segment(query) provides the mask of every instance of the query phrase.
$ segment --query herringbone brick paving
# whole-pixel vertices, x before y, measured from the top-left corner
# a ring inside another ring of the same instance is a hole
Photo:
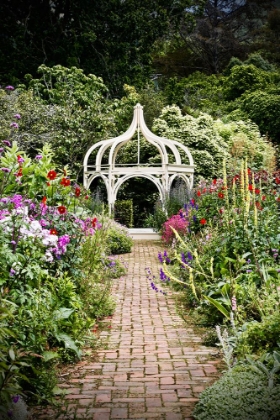
[[[154,275],[158,274],[160,265],[157,258],[158,252],[163,250],[159,244],[149,241],[135,241],[131,254],[124,255],[129,267],[127,275],[114,281],[113,293],[117,298],[117,307],[111,322],[111,331],[102,331],[101,336],[108,337],[108,349],[98,351],[98,361],[94,362],[81,361],[63,386],[67,388],[69,393],[66,397],[68,408],[73,414],[59,418],[76,419],[109,420],[118,419],[137,419],[192,420],[191,414],[200,392],[218,377],[217,367],[219,360],[213,358],[214,349],[201,345],[201,338],[177,314],[174,300],[170,293],[165,295],[152,289],[144,269],[149,268]]]

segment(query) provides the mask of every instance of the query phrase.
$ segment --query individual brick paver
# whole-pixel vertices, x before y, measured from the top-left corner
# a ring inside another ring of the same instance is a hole
[[[59,419],[90,419],[94,420],[137,419],[192,420],[191,415],[200,393],[219,376],[217,368],[220,362],[212,356],[216,349],[203,346],[200,338],[189,325],[179,317],[171,291],[165,295],[152,289],[144,269],[148,268],[157,276],[160,266],[157,256],[162,249],[159,244],[149,241],[135,241],[131,253],[124,256],[127,263],[127,275],[114,281],[113,292],[117,299],[117,307],[111,322],[111,330],[102,332],[101,337],[108,338],[108,349],[99,351],[95,362],[80,361],[73,370],[69,370],[69,378],[60,385],[68,390],[66,401],[74,414],[60,415]],[[35,418],[52,418],[43,415]]]

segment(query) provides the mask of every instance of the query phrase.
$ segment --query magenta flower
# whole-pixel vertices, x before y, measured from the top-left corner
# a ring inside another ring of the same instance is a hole
[[[0,168],[1,171],[6,173],[10,173],[12,171],[8,168]]]
[[[17,114],[14,115],[14,118],[19,119],[21,119],[21,115],[17,113]]]
[[[13,91],[14,89],[14,87],[10,85],[6,86],[5,89],[9,91]]]
[[[10,124],[10,127],[18,129],[16,128],[19,128],[19,125],[17,123],[13,122]]]
[[[43,156],[41,155],[37,155],[36,154],[35,159],[39,160],[42,159]]]
[[[3,140],[2,143],[9,147],[11,147],[11,143],[7,140]]]
[[[1,154],[4,150],[4,148],[0,147],[0,152]]]

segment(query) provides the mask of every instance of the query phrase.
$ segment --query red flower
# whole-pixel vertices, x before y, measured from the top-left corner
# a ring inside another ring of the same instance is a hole
[[[19,171],[14,175],[17,177],[21,177],[23,175],[22,170],[22,168],[19,168]]]
[[[212,184],[215,185],[216,185],[217,181],[218,180],[214,178],[212,181]]]
[[[252,174],[251,173],[251,171],[249,167],[247,170],[248,175]]]
[[[54,180],[56,178],[57,174],[54,170],[50,170],[47,175],[47,178],[51,180]]]
[[[85,197],[86,200],[90,198],[89,197],[87,194]]]
[[[224,194],[221,192],[219,192],[218,195],[219,198],[223,199],[224,198]]]
[[[264,208],[260,205],[262,204],[258,201],[257,200],[255,204],[258,210],[262,210]]]
[[[190,202],[193,206],[195,204],[195,200],[193,199],[191,199]]]
[[[71,182],[70,179],[66,178],[63,177],[61,180],[60,184],[66,187],[67,186],[69,186]]]
[[[275,183],[278,184],[280,184],[280,177],[276,177],[275,179]]]
[[[261,198],[262,201],[265,201],[266,200],[266,196],[264,194]]]
[[[255,189],[255,194],[260,194],[260,189],[256,188]]]
[[[97,219],[96,216],[93,220],[92,218],[92,227],[95,228],[96,226]]]
[[[22,161],[22,157],[19,155],[17,155],[17,161],[20,162]]]
[[[201,196],[201,191],[197,191],[197,195],[198,197]]]
[[[253,185],[251,184],[250,183],[248,187],[249,191],[253,191]]]
[[[59,206],[57,209],[60,214],[65,214],[66,212],[66,207],[62,205],[63,206]]]
[[[47,182],[47,186],[50,186],[51,185],[50,182]]]
[[[52,235],[57,235],[58,233],[56,229],[55,228],[51,228],[53,229],[50,229],[49,233]]]
[[[47,199],[47,198],[45,195],[42,200],[42,204],[45,205],[46,205]]]
[[[200,221],[200,224],[205,225],[207,222],[208,221],[204,218],[203,217]]]
[[[79,197],[81,193],[81,189],[78,187],[76,187],[75,190],[75,196],[78,197]]]

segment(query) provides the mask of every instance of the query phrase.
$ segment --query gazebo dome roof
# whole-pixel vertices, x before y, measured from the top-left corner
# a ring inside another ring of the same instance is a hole
[[[184,179],[189,189],[191,189],[193,185],[194,164],[192,156],[188,148],[177,141],[158,136],[152,133],[146,125],[143,113],[143,107],[138,103],[134,108],[134,114],[132,122],[130,126],[126,132],[119,136],[111,139],[101,141],[90,147],[85,156],[84,161],[84,187],[89,188],[93,180],[97,177],[101,177],[104,181],[107,189],[108,201],[111,207],[115,203],[117,192],[121,184],[131,177],[146,177],[156,184],[159,190],[161,201],[168,196],[172,181],[177,177]],[[138,162],[132,165],[121,165],[116,163],[117,154],[121,147],[131,140],[137,131],[138,137]],[[161,158],[161,164],[150,164],[140,163],[140,131],[144,138],[158,150]],[[93,152],[96,156],[94,165],[87,163]],[[187,157],[189,164],[182,164],[182,156]],[[169,163],[169,156],[170,152],[173,156],[172,163]],[[104,154],[108,155],[108,160],[104,164]]]

